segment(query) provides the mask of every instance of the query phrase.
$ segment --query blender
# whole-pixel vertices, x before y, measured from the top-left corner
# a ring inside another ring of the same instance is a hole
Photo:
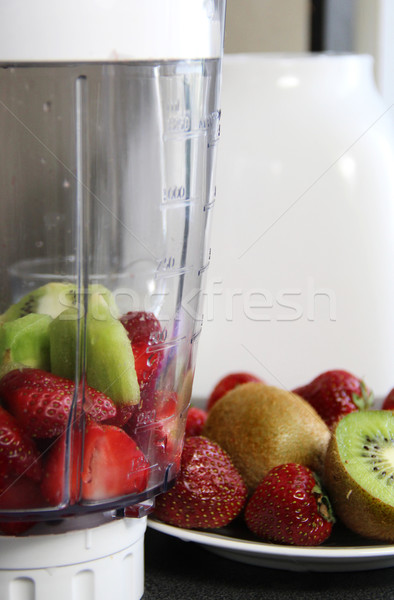
[[[105,600],[116,589],[118,600],[140,599],[143,593],[143,545],[146,519],[156,495],[167,490],[178,474],[186,414],[191,394],[197,343],[202,324],[201,291],[210,256],[209,231],[215,196],[215,159],[220,130],[219,99],[225,0],[77,0],[57,4],[50,0],[4,0],[0,7],[0,201],[2,205],[0,269],[0,598],[9,599]]]

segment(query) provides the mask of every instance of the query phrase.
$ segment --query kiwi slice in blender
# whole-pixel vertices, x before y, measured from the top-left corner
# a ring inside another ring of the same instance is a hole
[[[340,420],[330,441],[325,460],[325,482],[336,514],[349,529],[363,536],[388,542],[394,542],[394,414],[390,411],[356,411],[347,415]]]
[[[0,355],[1,365],[12,363],[19,363],[29,367],[49,370],[50,366],[49,331],[49,326],[52,320],[49,315],[41,314],[29,314],[11,321],[0,324]]]
[[[25,295],[22,299],[8,308],[0,317],[0,322],[8,322],[32,313],[45,314],[55,318],[62,312],[72,307],[76,307],[79,301],[77,293],[77,288],[75,284],[63,282],[50,282]],[[114,318],[118,316],[118,310],[114,296],[106,287],[99,284],[90,284],[87,292],[89,297],[95,294],[99,294],[105,301],[109,307]]]
[[[86,378],[88,385],[104,393],[112,399],[118,406],[138,404],[140,399],[140,391],[134,363],[133,351],[125,329],[120,321],[113,316],[111,308],[99,291],[93,293],[89,300],[86,318],[82,317],[80,341],[86,322]],[[51,371],[56,374],[71,379],[75,377],[78,322],[77,309],[70,309],[54,319],[49,328],[50,342]]]
[[[0,317],[0,322],[6,322],[14,320],[32,313],[45,314],[55,318],[64,310],[75,304],[75,285],[67,283],[56,282],[52,282],[42,286],[27,294],[16,303],[10,306]]]

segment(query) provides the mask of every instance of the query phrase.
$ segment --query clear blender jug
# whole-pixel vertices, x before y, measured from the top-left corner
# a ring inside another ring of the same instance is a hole
[[[225,2],[201,0],[82,2],[74,0],[61,7],[48,0],[33,3],[5,0],[0,7],[0,200],[2,204],[0,306],[0,426],[3,442],[0,460],[0,544],[22,556],[24,548],[44,547],[42,561],[21,565],[22,570],[36,569],[59,566],[51,557],[52,523],[68,516],[56,536],[58,547],[64,549],[67,528],[75,533],[103,522],[103,527],[118,525],[125,513],[141,516],[156,494],[166,490],[178,473],[186,412],[190,398],[197,340],[202,324],[200,296],[204,272],[209,262],[208,229],[215,197],[214,172],[220,117],[218,104]],[[0,571],[1,598],[7,599],[15,565],[4,559]],[[91,598],[104,598],[104,587]],[[120,545],[125,549],[129,525]],[[49,594],[50,583],[41,583]],[[67,556],[61,566],[71,563]]]

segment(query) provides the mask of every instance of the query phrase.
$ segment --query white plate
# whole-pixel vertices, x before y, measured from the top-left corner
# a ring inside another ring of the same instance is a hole
[[[219,555],[248,564],[272,568],[299,571],[335,572],[342,571],[358,571],[394,567],[394,545],[379,545],[344,531],[340,531],[338,536],[332,536],[334,541],[329,543],[334,545],[323,545],[316,547],[300,547],[280,545],[261,542],[250,539],[243,527],[234,526],[212,531],[188,530],[168,525],[150,517],[148,521],[148,526],[158,531],[186,541],[194,542]]]

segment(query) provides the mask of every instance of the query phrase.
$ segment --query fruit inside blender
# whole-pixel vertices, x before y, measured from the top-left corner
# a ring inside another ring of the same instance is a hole
[[[50,282],[29,293],[13,304],[0,317],[0,399],[0,507],[3,533],[22,533],[32,526],[36,516],[50,518],[52,511],[56,517],[121,505],[126,506],[145,499],[165,488],[179,469],[185,412],[189,399],[166,386],[163,374],[168,370],[171,357],[163,342],[165,330],[153,313],[138,310],[120,314],[113,294],[102,285],[94,284],[88,286],[82,303],[75,284],[64,282]],[[11,521],[6,517],[9,510],[13,519],[20,513],[23,520]]]

